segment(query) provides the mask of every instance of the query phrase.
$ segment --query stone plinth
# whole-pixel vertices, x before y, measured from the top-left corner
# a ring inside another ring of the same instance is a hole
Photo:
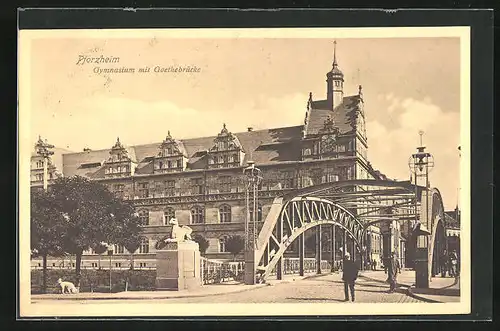
[[[188,241],[188,242],[169,243],[165,248],[157,251],[156,256],[157,261],[156,266],[157,273],[156,280],[156,290],[176,290],[178,291],[193,289],[201,286],[200,271],[200,258],[199,245],[195,242]]]

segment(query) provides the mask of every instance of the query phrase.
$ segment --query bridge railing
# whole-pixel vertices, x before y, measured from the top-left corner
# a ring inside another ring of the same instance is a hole
[[[204,285],[209,284],[213,284],[231,281],[242,281],[244,276],[244,262],[237,261],[233,262],[224,261],[216,260],[212,260],[202,257],[201,257],[200,261],[200,265],[201,283]]]
[[[212,260],[202,257],[200,264],[201,283],[204,285],[215,284],[232,281],[240,282],[243,281],[244,274],[245,262],[241,261],[229,262],[228,261]],[[299,274],[300,264],[299,258],[284,258],[284,274],[288,275]],[[317,273],[317,263],[315,258],[304,258],[304,274]],[[331,269],[331,262],[326,260],[321,260],[321,270],[328,273]],[[271,276],[276,276],[276,270],[272,270]]]
[[[300,270],[300,262],[299,258],[284,258],[284,268],[283,273],[287,275],[299,274]],[[317,263],[315,258],[304,258],[304,274],[309,274],[317,272]],[[331,262],[326,260],[321,260],[321,270],[324,272],[331,270]],[[270,275],[275,276],[276,274],[276,268],[271,271]]]

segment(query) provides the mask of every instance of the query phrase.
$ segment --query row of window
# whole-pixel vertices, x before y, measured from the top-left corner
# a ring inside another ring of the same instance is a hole
[[[194,206],[190,211],[190,224],[201,224],[205,223],[205,211],[203,207],[199,206]],[[221,223],[228,223],[232,222],[232,215],[231,206],[227,205],[223,205],[219,207],[219,219]],[[150,225],[149,210],[140,210],[138,213],[142,225]],[[168,223],[171,218],[175,218],[175,210],[170,207],[164,210],[164,225],[168,225]],[[258,222],[262,221],[262,206],[259,205],[257,209],[257,220]],[[252,208],[250,211],[250,221],[254,220]]]
[[[329,182],[334,182],[343,179],[354,179],[354,167],[341,167],[335,171],[326,171],[323,169],[314,169],[309,172],[308,177],[313,183],[302,180],[302,186],[316,185]],[[176,180],[167,180],[165,181],[152,183],[144,182],[137,184],[137,196],[140,198],[147,198],[154,194],[166,196],[175,196],[180,190],[176,185]],[[268,189],[288,189],[297,187],[299,177],[296,176],[294,171],[285,171],[275,178],[268,178],[264,183],[260,183],[258,189],[262,190],[264,186]],[[234,187],[240,188],[240,179],[235,180],[232,176],[219,176],[217,183],[218,193],[230,193]],[[191,180],[189,187],[182,190],[193,195],[199,195],[204,194],[205,186],[203,178],[195,178]],[[113,184],[112,189],[115,195],[123,198],[125,194],[125,184]]]
[[[211,164],[219,164],[234,163],[239,162],[239,159],[237,154],[231,154],[231,155],[211,156],[208,161],[210,165]]]
[[[117,166],[109,167],[105,168],[105,174],[116,174],[129,173],[130,171],[130,167],[127,165],[123,165],[125,166]]]
[[[159,161],[156,163],[155,164],[155,168],[156,170],[161,169],[169,169],[182,168],[182,160],[180,159],[178,160],[173,160]]]
[[[43,181],[43,173],[41,174],[35,174],[34,179],[36,181]],[[48,178],[49,180],[53,179],[53,175],[52,173],[48,173]]]

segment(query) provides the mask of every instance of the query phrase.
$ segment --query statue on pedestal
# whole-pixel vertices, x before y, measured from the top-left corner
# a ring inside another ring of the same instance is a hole
[[[165,237],[159,240],[156,245],[156,249],[162,249],[167,246],[168,243],[179,242],[193,242],[191,235],[192,230],[189,226],[183,225],[179,225],[177,220],[175,218],[171,218],[169,222],[172,226],[172,231],[170,237]]]

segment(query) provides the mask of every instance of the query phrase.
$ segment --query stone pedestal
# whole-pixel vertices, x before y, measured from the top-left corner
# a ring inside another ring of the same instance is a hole
[[[194,289],[201,286],[200,269],[200,258],[199,245],[195,242],[174,242],[169,244],[163,249],[157,251],[156,256],[157,273],[156,280],[156,290],[174,290],[178,291]]]

